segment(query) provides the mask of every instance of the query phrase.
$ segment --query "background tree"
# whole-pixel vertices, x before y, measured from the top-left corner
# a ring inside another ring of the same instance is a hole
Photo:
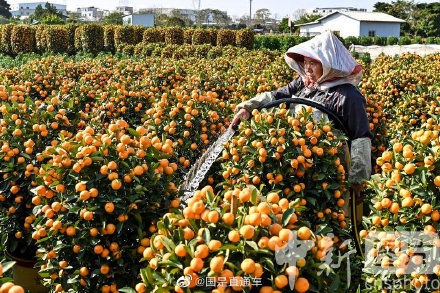
[[[440,28],[438,24],[440,20],[440,3],[436,2],[432,3],[420,3],[416,4],[412,1],[398,0],[390,3],[378,2],[374,5],[374,11],[386,13],[406,21],[401,24],[401,34],[403,35],[429,37],[440,36]]]
[[[46,14],[45,16],[40,19],[40,23],[43,24],[64,24],[65,22],[62,18],[55,14]]]
[[[185,27],[186,25],[185,20],[179,17],[176,17],[172,16],[167,18],[165,26],[172,27]]]
[[[60,15],[62,14],[58,11],[57,11],[56,7],[48,2],[45,3],[45,7],[44,9],[46,14]]]
[[[47,2],[46,2],[44,6],[44,9],[41,4],[37,5],[37,6],[34,12],[28,19],[29,22],[32,23],[35,21],[39,21],[39,22],[44,18],[46,18],[45,22],[46,21],[58,21],[58,17],[61,20],[63,16],[61,12],[57,10],[55,6]],[[53,17],[47,17],[49,16],[55,16]]]
[[[279,24],[278,27],[278,31],[284,33],[286,33],[290,31],[288,25],[288,18],[283,18]]]
[[[259,9],[255,12],[254,23],[257,24],[265,24],[267,20],[269,20],[271,14],[269,9],[265,8],[261,8],[263,9]]]
[[[69,13],[67,21],[69,23],[80,23],[81,21],[81,17],[80,13],[73,12],[69,12]]]
[[[0,0],[0,16],[2,16],[6,18],[10,18],[12,16],[9,10],[10,10],[10,6],[7,1],[3,0]]]
[[[221,11],[217,9],[204,9],[199,11],[197,15],[197,20],[196,22],[199,26],[203,23],[215,23],[219,26],[222,27],[226,26],[231,22],[231,18],[228,16],[226,12]]]
[[[166,14],[160,14],[156,17],[155,18],[155,26],[165,26],[167,25],[168,17]]]
[[[414,33],[414,37],[418,35],[424,37],[433,37],[440,36],[440,3],[436,2],[434,3],[420,3],[416,5],[415,14],[414,12],[415,17],[415,21],[411,23],[412,27],[411,29]]]
[[[378,2],[374,5],[374,12],[381,12],[386,13],[398,18],[405,20],[406,22],[401,24],[401,33],[405,35],[411,35],[415,32],[411,29],[415,21],[415,6],[413,1],[397,0],[399,1],[394,1],[390,3]]]
[[[124,14],[121,12],[113,12],[103,18],[103,23],[106,24],[111,24],[122,25],[123,23],[123,18]]]
[[[184,15],[177,9],[175,9],[171,11],[169,18],[173,18],[175,19],[171,21],[174,21],[180,23],[182,22],[180,20],[182,20],[184,22],[184,26],[189,26],[193,25],[194,22],[192,21],[188,15]],[[181,19],[179,20],[177,20],[177,19]],[[181,26],[180,24],[179,26]]]

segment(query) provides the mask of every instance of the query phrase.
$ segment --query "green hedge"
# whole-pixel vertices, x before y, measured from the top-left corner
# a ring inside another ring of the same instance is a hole
[[[38,25],[35,31],[35,42],[36,50],[38,53],[42,53],[46,52],[47,48],[47,32],[48,26],[46,25]]]
[[[165,28],[165,43],[171,45],[175,44],[180,45],[182,45],[184,41],[184,33],[182,28],[176,27]]]
[[[69,48],[68,30],[63,26],[50,26],[45,30],[46,34],[46,37],[47,51],[55,53],[67,53]]]
[[[12,53],[11,44],[11,33],[14,26],[13,24],[8,24],[4,25],[1,25],[0,32],[0,52],[4,53],[5,54],[10,54]]]
[[[141,43],[143,39],[143,35],[146,29],[146,27],[141,25],[134,25],[133,28],[134,28],[135,44],[137,44]]]
[[[145,30],[143,34],[143,43],[146,44],[163,42],[165,41],[164,37],[164,33],[162,29],[153,28],[149,28]]]
[[[82,51],[94,54],[95,55],[102,51],[104,47],[104,31],[102,25],[94,24],[87,24],[78,27],[75,32],[75,46],[78,51]]]
[[[215,46],[218,45],[218,36],[219,30],[215,29],[209,29],[208,32],[210,33],[211,41],[211,45]]]
[[[104,50],[108,52],[114,53],[115,51],[115,34],[114,36],[115,26],[113,25],[108,25],[104,26]]]
[[[17,25],[12,28],[11,33],[11,50],[13,54],[26,53],[35,52],[36,48],[35,47],[35,34],[34,29],[27,25]]]
[[[254,45],[254,32],[250,29],[244,29],[236,32],[236,45],[240,47],[244,47],[248,49],[252,49]]]
[[[185,29],[184,32],[184,43],[187,44],[192,44],[193,40],[193,35],[195,31],[194,29]]]
[[[79,25],[77,24],[69,24],[65,26],[68,34],[68,47],[67,52],[70,54],[74,54],[76,53],[75,44],[75,32]]]
[[[0,26],[0,52],[6,54],[17,54],[17,52],[27,52],[31,50],[38,53],[43,53],[48,51],[73,54],[79,51],[83,51],[96,54],[103,50],[109,52],[122,52],[127,44],[133,45],[133,48],[129,47],[125,52],[135,51],[139,54],[149,53],[147,55],[158,54],[162,56],[162,52],[158,52],[155,47],[150,46],[145,50],[136,45],[142,43],[144,48],[150,44],[180,45],[185,44],[198,45],[209,44],[215,46],[235,46],[247,48],[285,51],[291,47],[311,39],[311,37],[304,37],[285,35],[261,35],[255,36],[252,30],[248,29],[241,30],[195,29],[183,29],[178,27],[164,28],[147,28],[140,26],[123,25],[119,26],[111,25],[87,24],[83,25],[71,24],[59,27],[48,25],[41,25],[31,26],[9,24]],[[404,36],[400,38],[392,37],[355,37],[339,38],[347,48],[352,44],[359,45],[403,45],[415,43],[440,44],[440,37],[432,37],[424,39],[420,37],[411,38]],[[198,56],[205,56],[204,48]],[[14,41],[12,41],[12,32],[15,28]],[[29,37],[19,37],[20,33]],[[167,51],[172,51],[171,47],[167,47]],[[218,55],[214,50],[211,55]],[[227,49],[232,53],[233,49]],[[166,52],[164,55],[171,55]]]
[[[235,31],[229,30],[222,30],[218,32],[217,37],[217,45],[220,46],[235,45],[236,38],[236,34]]]
[[[136,39],[135,30],[133,26],[124,25],[120,25],[115,28],[114,33],[114,43],[117,48],[120,44],[129,44],[133,45],[136,44]]]
[[[211,41],[211,32],[207,30],[203,29],[195,29],[192,36],[192,44],[194,45],[209,44],[213,43]]]

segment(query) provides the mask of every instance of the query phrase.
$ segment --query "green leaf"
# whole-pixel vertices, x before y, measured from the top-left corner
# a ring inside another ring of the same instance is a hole
[[[294,208],[291,208],[287,209],[284,213],[282,218],[282,222],[283,226],[287,226],[292,215],[294,214],[295,210]]]
[[[132,135],[138,138],[141,137],[140,133],[135,130],[131,128],[127,128],[128,132]]]
[[[259,251],[259,249],[256,243],[257,242],[251,241],[246,241],[246,245],[247,244],[256,251]]]
[[[228,245],[224,245],[219,248],[219,250],[228,250],[228,249],[233,251],[237,251],[238,249],[238,247],[236,245],[232,244],[226,244]]]
[[[163,245],[164,243],[164,246],[169,250],[167,251],[173,252],[175,249],[175,244],[168,238],[164,236],[161,238]]]
[[[326,235],[331,232],[332,232],[332,228],[327,225],[329,224],[322,224],[324,225],[320,225],[317,229],[315,233],[315,234],[319,234]]]
[[[258,193],[256,188],[253,188],[251,195],[251,201],[255,206],[257,203]]]
[[[118,290],[121,292],[126,293],[136,293],[136,292],[133,288],[125,287]]]
[[[151,272],[151,268],[149,267],[140,269],[141,277],[144,283],[152,284],[154,280]]]
[[[212,203],[214,196],[209,190],[207,193],[207,201],[210,203]]]
[[[168,259],[170,260],[165,261],[161,261],[160,264],[163,264],[175,267],[181,269],[183,269],[183,265],[179,262],[175,261]],[[167,270],[168,272],[168,269]]]
[[[14,266],[16,262],[14,261],[10,261],[2,264],[3,266],[3,273],[7,272],[10,269]]]
[[[205,242],[206,243],[208,244],[209,243],[211,239],[211,235],[209,229],[206,228],[203,230],[202,237]]]

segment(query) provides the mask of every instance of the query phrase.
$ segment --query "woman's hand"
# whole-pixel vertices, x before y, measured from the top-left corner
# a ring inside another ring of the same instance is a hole
[[[244,109],[240,109],[236,115],[234,117],[229,127],[231,128],[236,125],[240,123],[241,119],[247,119],[249,118],[251,114],[248,110]]]

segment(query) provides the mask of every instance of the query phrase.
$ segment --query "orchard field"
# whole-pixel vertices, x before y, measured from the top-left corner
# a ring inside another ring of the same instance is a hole
[[[376,260],[387,273],[377,275],[364,268],[364,260],[354,250],[349,219],[343,210],[343,195],[350,186],[341,151],[346,138],[337,134],[332,124],[314,120],[308,109],[292,117],[284,106],[270,111],[253,111],[251,120],[243,122],[192,198],[185,204],[181,202],[178,187],[190,167],[229,125],[237,104],[260,93],[286,85],[296,76],[285,63],[281,52],[230,47],[214,48],[204,45],[209,55],[188,54],[182,46],[170,56],[130,56],[123,54],[76,55],[30,54],[0,57],[0,174],[0,209],[1,261],[4,265],[12,259],[35,259],[34,267],[40,274],[42,284],[52,292],[289,292],[289,279],[295,292],[393,292],[382,287],[381,281],[404,278],[409,263],[422,263],[421,256],[403,245],[397,235],[382,234],[382,245],[365,252]],[[367,242],[371,232],[413,230],[431,234],[439,228],[440,157],[439,120],[440,55],[403,55],[394,57],[381,56],[370,64],[362,63],[365,73],[359,89],[367,99],[367,112],[374,137],[372,149],[373,177],[367,184],[361,237]],[[276,247],[284,247],[294,237],[308,244],[310,249],[293,263],[280,263],[275,256]],[[440,275],[440,265],[428,272],[408,274],[411,282],[399,292],[433,292],[423,287]],[[13,287],[12,272],[5,267],[0,292],[24,292],[20,286]],[[384,258],[380,251],[389,248],[399,259]],[[190,275],[191,283],[178,287],[178,279]],[[214,285],[196,283],[197,278],[214,281]]]

